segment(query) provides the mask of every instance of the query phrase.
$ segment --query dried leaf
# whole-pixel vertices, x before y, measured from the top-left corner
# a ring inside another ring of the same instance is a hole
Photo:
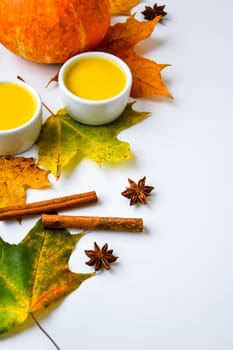
[[[2,156],[0,158],[0,207],[4,207],[14,205],[25,204],[25,193],[27,188],[40,189],[52,186],[48,179],[48,175],[49,171],[40,169],[34,162],[33,158]]]
[[[41,225],[41,221],[38,221],[23,240],[18,244],[10,244],[0,239],[0,333],[6,332],[24,322],[28,316],[36,311],[46,308],[78,288],[82,282],[93,275],[93,273],[84,274],[71,272],[68,266],[68,261],[73,250],[76,244],[82,236],[82,234],[75,234],[71,235],[67,230],[60,229],[52,230],[44,229]]]
[[[136,54],[133,47],[140,41],[149,37],[153,31],[155,26],[159,22],[160,18],[158,15],[154,20],[147,22],[142,22],[138,21],[132,16],[130,16],[125,23],[118,23],[111,27],[109,29],[104,39],[97,49],[102,51],[111,53],[121,58],[129,65],[133,75],[133,85],[131,95],[134,98],[151,96],[155,94],[170,97],[172,97],[164,84],[161,75],[161,71],[169,64],[160,64]]]
[[[141,0],[110,0],[111,12],[111,13],[113,16],[118,15],[128,15],[130,14],[130,10],[137,5],[140,1]]]
[[[131,92],[131,96],[135,98],[141,97],[145,97],[155,95],[160,95],[168,97],[172,97],[164,84],[161,76],[161,72],[164,68],[168,66],[168,64],[158,64],[153,61],[137,55],[135,54],[130,55],[125,60],[131,69],[133,76],[133,84]]]
[[[59,70],[47,83],[45,87],[47,88],[52,82],[56,82],[54,83],[58,82],[58,80]]]
[[[132,102],[128,105],[120,118],[110,124],[102,126],[90,126],[79,123],[73,120],[67,113],[65,109],[59,110],[57,114],[49,117],[43,126],[41,134],[38,141],[39,153],[39,164],[50,170],[58,178],[61,172],[75,156],[76,163],[86,157],[96,162],[101,165],[103,161],[110,162],[118,162],[127,159],[132,158],[132,154],[128,143],[117,139],[117,135],[123,130],[133,126],[143,120],[148,116],[148,112],[138,112],[132,109]]]

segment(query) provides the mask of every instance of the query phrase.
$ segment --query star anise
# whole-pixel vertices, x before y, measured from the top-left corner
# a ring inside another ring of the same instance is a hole
[[[117,257],[112,254],[113,250],[112,249],[108,250],[108,245],[109,244],[105,243],[101,250],[100,248],[96,242],[94,242],[94,249],[92,250],[85,250],[86,255],[91,259],[85,263],[90,266],[94,266],[95,271],[97,271],[102,267],[108,270],[110,270],[110,263],[112,263],[116,261],[118,257]]]
[[[153,7],[147,6],[145,6],[145,10],[141,12],[144,16],[144,19],[148,20],[152,20],[156,17],[159,16],[163,17],[168,13],[164,11],[165,5],[158,5],[155,3]]]
[[[130,187],[127,187],[126,190],[121,193],[121,194],[129,199],[130,199],[130,205],[133,205],[137,203],[138,202],[143,204],[147,204],[147,198],[150,194],[150,192],[155,188],[152,186],[145,185],[146,179],[145,175],[143,178],[138,181],[138,183],[137,183],[129,178],[128,181],[130,185]]]

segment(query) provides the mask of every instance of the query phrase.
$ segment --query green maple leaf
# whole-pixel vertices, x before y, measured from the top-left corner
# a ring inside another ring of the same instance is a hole
[[[71,292],[78,288],[82,282],[93,275],[93,273],[85,274],[71,272],[68,268],[68,260],[76,244],[82,236],[82,234],[71,235],[68,231],[62,229],[56,230],[43,229],[39,220],[23,240],[18,244],[11,244],[4,242],[0,237],[0,333],[5,332],[25,321],[29,315],[48,306],[66,296]]]
[[[75,156],[77,162],[86,157],[96,162],[100,165],[103,161],[110,162],[118,162],[133,157],[128,143],[119,140],[117,136],[120,132],[144,120],[150,114],[146,112],[139,112],[132,109],[133,103],[129,103],[120,118],[110,124],[102,126],[90,126],[79,123],[73,120],[64,109],[59,110],[56,115],[51,115],[44,124],[38,142],[39,154],[39,164],[48,169],[58,178],[61,172]]]

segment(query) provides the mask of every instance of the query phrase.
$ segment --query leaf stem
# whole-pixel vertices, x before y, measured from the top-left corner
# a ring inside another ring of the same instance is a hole
[[[55,115],[49,107],[42,101],[42,104],[47,110],[50,114]],[[17,75],[17,79],[25,83],[27,82],[21,77],[22,76]]]
[[[30,314],[32,318],[35,323],[39,328],[47,337],[50,340],[57,350],[61,350],[58,345],[57,345],[53,339],[44,329],[40,324],[33,313],[30,313]]]
[[[42,104],[47,110],[50,114],[54,116],[55,115],[49,107],[43,102],[42,103]]]

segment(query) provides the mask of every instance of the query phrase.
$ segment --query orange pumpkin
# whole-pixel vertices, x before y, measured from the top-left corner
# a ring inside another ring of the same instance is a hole
[[[14,53],[20,56],[33,61],[45,63],[62,63],[72,56],[78,53],[94,49],[101,41],[105,35],[110,25],[110,7],[109,0],[8,0],[0,0],[0,42],[7,48]]]

